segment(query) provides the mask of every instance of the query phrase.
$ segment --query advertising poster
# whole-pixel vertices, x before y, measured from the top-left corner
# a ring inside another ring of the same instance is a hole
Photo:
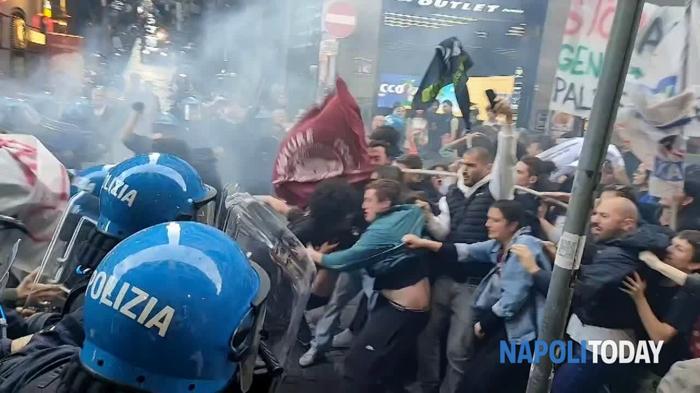
[[[421,76],[391,74],[382,74],[377,97],[377,108],[391,108],[395,105],[399,104],[409,108],[420,83]],[[467,83],[473,107],[479,108],[479,120],[486,120],[486,109],[489,103],[484,91],[492,88],[500,98],[510,98],[514,89],[514,76],[496,76],[492,77],[471,77]],[[462,117],[455,96],[454,87],[451,83],[443,88],[436,99],[441,102],[448,100],[453,101],[453,116]]]

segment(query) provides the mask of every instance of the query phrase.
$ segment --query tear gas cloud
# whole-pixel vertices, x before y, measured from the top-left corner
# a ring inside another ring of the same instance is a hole
[[[85,38],[82,53],[40,58],[33,56],[24,68],[22,78],[5,71],[0,77],[0,85],[7,96],[27,99],[44,117],[61,120],[68,107],[80,101],[89,102],[96,86],[101,86],[99,95],[105,97],[107,106],[115,107],[113,119],[106,124],[98,123],[101,130],[92,130],[106,137],[101,139],[107,153],[94,163],[116,162],[132,155],[122,144],[119,135],[130,114],[133,98],[125,92],[135,73],[160,101],[160,109],[147,104],[147,112],[135,132],[142,135],[151,135],[150,125],[162,111],[173,109],[175,79],[184,75],[192,82],[194,96],[203,104],[203,119],[216,116],[221,106],[210,106],[216,97],[226,97],[227,117],[234,125],[243,118],[246,111],[256,118],[271,119],[285,109],[288,118],[293,118],[296,113],[290,113],[290,108],[305,108],[313,103],[313,96],[302,99],[295,95],[294,87],[303,86],[314,91],[315,77],[310,66],[317,63],[318,52],[308,51],[306,56],[288,56],[290,31],[290,11],[304,7],[301,3],[320,4],[318,0],[262,2],[258,1],[227,5],[222,2],[205,0],[203,8],[186,17],[181,31],[176,31],[175,23],[167,23],[169,42],[167,53],[156,62],[142,62],[142,36],[138,37],[133,47],[114,51],[115,31],[104,24],[93,25],[82,31]],[[250,146],[228,146],[218,134],[234,132],[236,126],[229,129],[215,129],[204,122],[204,129],[184,138],[194,148],[211,147],[219,158],[219,169],[223,183],[234,181],[241,168],[231,168],[232,162],[221,157],[236,151],[256,149],[251,139]],[[252,135],[260,131],[251,126],[236,130]],[[248,138],[236,138],[237,143],[247,143]],[[81,129],[90,128],[89,124],[75,124]],[[295,101],[286,103],[288,93]]]

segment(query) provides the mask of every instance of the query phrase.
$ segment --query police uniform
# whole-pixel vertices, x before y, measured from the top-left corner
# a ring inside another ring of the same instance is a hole
[[[84,181],[75,183],[75,192],[84,191],[99,198],[99,215],[96,226],[85,241],[79,245],[75,258],[92,270],[96,268],[105,255],[127,236],[158,223],[179,220],[195,220],[199,208],[215,197],[215,191],[203,183],[196,170],[184,161],[174,156],[166,154],[151,154],[131,158],[113,167],[106,166],[91,168],[78,176]],[[84,294],[90,275],[73,274],[63,284],[73,289],[65,305],[63,317],[52,327],[35,334],[29,344],[20,352],[0,361],[0,376],[13,375],[15,364],[28,363],[42,367],[45,358],[33,358],[57,347],[68,346],[81,347],[85,338],[83,328],[83,309]],[[57,236],[66,235],[60,229]],[[76,194],[71,201],[82,196]],[[62,256],[62,252],[56,252],[57,256]],[[169,196],[166,201],[161,195]],[[48,255],[53,255],[50,249]]]
[[[45,348],[35,345],[29,350],[9,357],[0,363],[0,391],[4,393],[35,392],[126,392],[141,391],[158,393],[215,392],[229,392],[237,374],[244,383],[254,376],[248,365],[255,364],[266,299],[270,288],[269,276],[258,266],[249,260],[237,244],[227,235],[213,227],[193,222],[171,222],[153,226],[125,239],[105,257],[92,275],[85,292],[84,315],[79,308],[65,317],[62,323],[75,319],[76,324],[82,314],[85,336],[82,349],[70,344]],[[256,392],[269,391],[259,385],[248,391]],[[170,281],[170,285],[163,285],[163,280]]]
[[[0,391],[7,393],[79,393],[70,391],[65,385],[70,381],[77,379],[75,372],[69,377],[65,376],[71,367],[75,368],[80,366],[75,360],[79,352],[79,348],[68,346],[63,346],[36,353],[30,358],[25,359],[17,373],[13,374],[0,385]],[[271,393],[271,381],[264,375],[254,375],[253,384],[247,393]],[[239,386],[233,384],[221,393],[242,393]],[[117,392],[110,390],[114,393],[126,393],[129,391]],[[95,383],[105,383],[95,379]],[[81,376],[82,378],[89,377],[89,374]]]

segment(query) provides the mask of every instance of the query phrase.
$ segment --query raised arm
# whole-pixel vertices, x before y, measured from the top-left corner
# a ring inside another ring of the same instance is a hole
[[[510,105],[507,101],[500,101],[493,109],[495,113],[505,115],[506,121],[498,135],[498,139],[497,150],[491,175],[491,180],[489,184],[489,189],[495,200],[500,200],[504,199],[511,200],[514,198],[514,167],[517,162],[516,150],[517,148],[517,136],[512,128],[513,114]]]

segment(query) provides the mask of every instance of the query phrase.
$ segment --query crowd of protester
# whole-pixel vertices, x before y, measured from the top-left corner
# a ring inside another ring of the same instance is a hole
[[[491,108],[488,120],[462,136],[460,119],[452,116],[452,102],[436,102],[425,112],[409,114],[399,105],[388,116],[374,116],[367,137],[367,155],[374,168],[370,181],[358,186],[336,179],[320,182],[304,210],[269,195],[262,199],[288,219],[289,228],[305,246],[318,271],[307,310],[321,310],[304,321],[299,340],[307,349],[297,361],[302,368],[319,364],[333,348],[349,348],[344,358],[343,387],[352,392],[411,391],[425,393],[490,392],[524,392],[529,370],[528,364],[504,364],[499,361],[499,345],[504,339],[529,348],[539,338],[552,269],[573,185],[574,170],[542,156],[556,143],[547,136],[515,132],[512,126],[514,114],[506,101]],[[688,174],[681,193],[663,198],[653,197],[649,189],[650,171],[642,163],[628,169],[622,159],[609,158],[604,162],[566,329],[566,339],[578,343],[593,339],[664,341],[660,364],[651,365],[605,364],[563,364],[555,370],[552,391],[558,393],[611,391],[620,392],[673,391],[677,372],[700,371],[700,364],[683,362],[700,356],[700,310],[697,306],[700,265],[700,179]],[[78,112],[72,122],[104,132],[102,159],[115,162],[131,154],[171,153],[192,164],[207,185],[223,190],[221,171],[239,169],[239,173],[222,173],[252,194],[271,194],[269,176],[279,143],[287,132],[286,116],[261,117],[232,98],[187,107],[191,91],[179,92],[172,112],[161,114],[158,101],[138,78],[133,78],[120,99],[106,99],[104,90],[94,89],[88,112]],[[21,301],[27,296],[27,278],[12,293]],[[349,310],[355,311],[351,323],[344,327],[340,317]],[[579,143],[578,138],[566,138],[556,146]],[[84,165],[79,148],[70,157]],[[239,150],[217,151],[223,146]],[[137,102],[126,108],[123,102]]]
[[[506,102],[492,109],[489,126],[462,137],[438,122],[428,121],[429,139],[440,138],[440,143],[428,142],[418,151],[412,142],[411,123],[399,109],[387,117],[374,117],[368,139],[369,158],[376,167],[370,183],[361,188],[337,181],[321,182],[307,211],[301,212],[270,196],[267,201],[290,218],[290,227],[308,247],[309,256],[320,268],[308,310],[321,309],[321,313],[307,313],[311,338],[300,339],[308,348],[298,362],[305,368],[323,362],[331,349],[350,348],[344,359],[344,387],[355,392],[411,391],[420,392],[524,392],[530,365],[499,363],[499,342],[506,340],[531,348],[540,333],[551,274],[575,174],[537,156],[554,144],[547,136],[519,135],[511,128],[512,112]],[[649,171],[642,165],[631,170],[634,180],[630,183],[610,159],[603,166],[566,330],[566,339],[578,343],[593,339],[664,341],[659,365],[595,364],[564,364],[555,370],[552,392],[640,392],[667,391],[688,368],[698,371],[698,364],[682,362],[698,356],[700,328],[697,281],[700,264],[699,183],[689,176],[681,195],[660,199],[648,195]],[[343,331],[339,318],[346,308],[355,312],[351,323]],[[357,309],[347,308],[359,296]]]

